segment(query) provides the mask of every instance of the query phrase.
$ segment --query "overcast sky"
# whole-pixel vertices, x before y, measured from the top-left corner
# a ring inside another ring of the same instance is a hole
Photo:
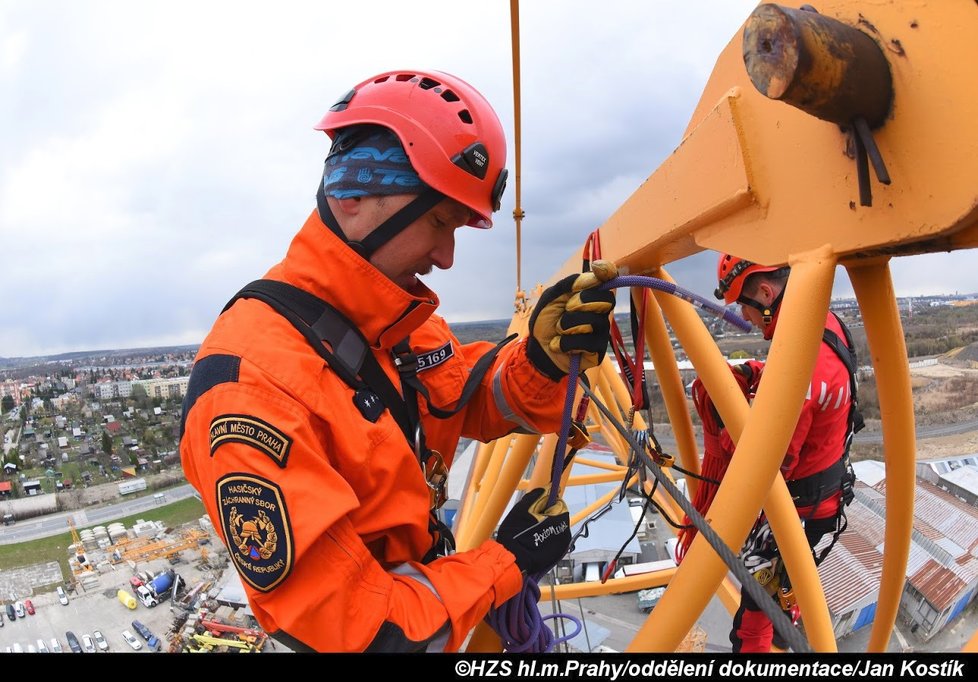
[[[367,77],[393,68],[433,68],[457,74],[477,87],[494,104],[511,138],[513,120],[509,9],[507,0],[395,2],[231,2],[72,2],[3,0],[0,11],[0,356],[27,356],[53,352],[201,342],[227,298],[279,260],[312,207],[329,140],[311,128],[339,96]],[[523,98],[523,287],[546,280],[676,147],[717,57],[757,3],[753,0],[646,0],[642,1],[524,0],[521,10]],[[492,231],[460,230],[454,268],[426,279],[442,298],[442,314],[450,321],[509,318],[516,284],[512,184]],[[959,254],[896,261],[893,268],[898,294],[978,291],[978,273]],[[704,294],[712,292],[715,254],[705,253],[669,267],[680,284]],[[849,295],[847,282],[835,294]]]

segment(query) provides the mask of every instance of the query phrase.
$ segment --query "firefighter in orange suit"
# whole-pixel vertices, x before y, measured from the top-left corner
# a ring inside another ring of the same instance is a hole
[[[486,441],[515,431],[552,433],[559,427],[570,354],[580,354],[583,368],[594,366],[606,351],[614,294],[597,286],[616,275],[612,264],[600,263],[591,272],[566,278],[544,292],[531,317],[529,339],[495,345],[484,341],[462,345],[435,311],[439,300],[417,277],[453,265],[455,228],[466,225],[488,229],[505,185],[505,138],[498,118],[481,94],[462,80],[441,72],[396,71],[362,81],[333,105],[317,127],[333,140],[314,210],[293,240],[284,259],[266,274],[263,285],[242,291],[223,312],[202,345],[191,376],[181,428],[181,463],[228,548],[259,623],[278,640],[299,651],[455,651],[492,606],[499,606],[520,591],[524,575],[542,574],[557,562],[569,546],[568,513],[562,500],[547,508],[543,488],[529,492],[513,507],[496,536],[471,550],[453,554],[450,533],[435,513],[460,435]]]

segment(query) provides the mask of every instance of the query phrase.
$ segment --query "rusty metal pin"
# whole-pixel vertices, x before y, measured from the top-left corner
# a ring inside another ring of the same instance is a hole
[[[821,119],[840,124],[848,124],[857,117],[863,117],[871,128],[881,126],[889,112],[893,90],[889,65],[883,51],[870,36],[835,19],[809,11],[792,9],[773,4],[763,4],[756,8],[749,18],[744,28],[743,55],[748,74],[755,87],[767,97],[785,102]]]

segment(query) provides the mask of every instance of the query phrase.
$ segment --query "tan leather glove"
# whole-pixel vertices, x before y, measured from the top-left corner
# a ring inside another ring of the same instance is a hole
[[[569,372],[570,354],[581,355],[581,371],[600,364],[606,352],[610,337],[610,316],[615,306],[615,295],[613,291],[601,291],[596,287],[618,276],[617,267],[610,261],[599,260],[592,263],[590,272],[566,277],[544,291],[535,307],[529,323],[530,337],[527,350],[529,358],[536,368],[556,382]]]

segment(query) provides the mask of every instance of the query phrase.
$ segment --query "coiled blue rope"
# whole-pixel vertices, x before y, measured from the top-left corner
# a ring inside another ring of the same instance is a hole
[[[541,616],[538,604],[541,592],[539,582],[546,573],[525,576],[522,591],[496,609],[491,609],[485,620],[500,637],[505,651],[513,653],[547,653],[558,645],[575,637],[583,628],[581,621],[569,614],[563,613]],[[678,297],[720,318],[744,331],[751,331],[750,323],[726,308],[665,280],[645,276],[628,275],[616,277],[600,285],[601,291],[625,287],[639,287],[656,289]],[[564,403],[562,424],[552,464],[551,486],[547,506],[553,505],[557,500],[560,480],[564,470],[564,458],[572,417],[574,398],[580,370],[580,354],[571,354],[569,364],[568,387]],[[557,638],[547,625],[546,620],[566,619],[576,626],[573,633]]]

